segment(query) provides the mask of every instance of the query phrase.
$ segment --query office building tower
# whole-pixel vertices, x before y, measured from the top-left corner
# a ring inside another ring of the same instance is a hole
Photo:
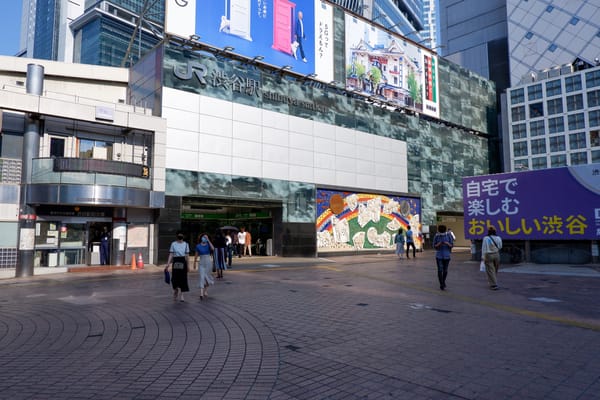
[[[145,52],[157,44],[161,40],[164,17],[164,0],[114,0],[106,1],[88,0],[76,3],[65,0],[24,0],[21,36],[21,56],[52,60],[111,66],[119,66],[136,61]]]
[[[426,27],[423,13],[423,0],[332,0],[331,2],[381,25],[394,32],[407,37],[417,42],[422,41],[424,37],[421,34]]]

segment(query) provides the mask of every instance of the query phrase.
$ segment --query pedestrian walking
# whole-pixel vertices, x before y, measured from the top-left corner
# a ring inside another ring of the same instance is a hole
[[[498,290],[497,279],[497,274],[500,263],[500,251],[502,248],[502,240],[496,233],[496,229],[493,227],[489,227],[487,236],[484,237],[482,243],[482,260],[485,264],[487,280],[491,290]]]
[[[245,227],[241,227],[240,232],[239,231],[237,235],[238,249],[238,257],[241,258],[244,253],[245,245],[245,240],[246,236]]]
[[[214,285],[214,280],[212,274],[212,262],[211,255],[214,250],[214,247],[206,234],[201,234],[198,238],[198,242],[195,248],[194,264],[194,268],[198,267],[199,273],[198,287],[200,288],[200,298],[201,300],[208,295],[208,288],[210,285]]]
[[[227,269],[226,262],[226,241],[221,231],[217,229],[215,236],[213,245],[214,247],[213,260],[216,272],[217,272],[217,278],[223,278],[223,271]]]
[[[433,241],[433,246],[436,251],[436,256],[437,272],[440,290],[445,290],[446,286],[446,280],[448,272],[448,269],[451,257],[451,252],[453,247],[454,241],[452,237],[447,230],[446,225],[439,225]]]
[[[408,260],[409,258],[409,250],[412,246],[413,252],[413,258],[416,258],[416,249],[414,241],[413,233],[412,228],[409,227],[409,228],[406,233],[406,256]]]
[[[395,241],[396,247],[395,254],[400,258],[404,257],[403,256],[404,250],[404,245],[405,241],[404,236],[404,232],[402,228],[400,228],[394,238],[394,243]]]
[[[226,259],[228,267],[231,268],[232,266],[233,246],[233,242],[232,233],[228,230],[225,237],[226,243]]]
[[[188,280],[187,276],[188,272],[188,262],[189,252],[190,252],[188,243],[183,240],[185,236],[181,233],[177,233],[177,240],[172,242],[170,246],[168,261],[165,270],[168,270],[171,266],[171,281],[174,292],[173,297],[174,302],[175,301],[179,300],[184,303],[184,292],[189,292]]]
[[[252,244],[252,237],[250,232],[248,230],[245,235],[244,250],[244,255],[245,257],[247,251],[249,257],[252,257],[252,252],[251,248]]]

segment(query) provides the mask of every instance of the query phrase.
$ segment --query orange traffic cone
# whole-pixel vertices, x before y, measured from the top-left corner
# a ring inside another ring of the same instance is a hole
[[[131,269],[134,270],[136,269],[136,264],[135,253],[132,253],[131,264]]]
[[[142,257],[142,253],[140,252],[139,251],[137,263],[137,268],[139,269],[143,269],[144,267],[143,259]]]

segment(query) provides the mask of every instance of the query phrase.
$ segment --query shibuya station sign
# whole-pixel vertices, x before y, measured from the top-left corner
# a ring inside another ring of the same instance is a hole
[[[283,103],[313,111],[322,112],[326,112],[327,108],[315,102],[302,100],[275,92],[263,90],[260,81],[240,74],[229,74],[223,71],[217,70],[209,71],[209,67],[198,61],[194,61],[188,60],[186,67],[176,66],[173,67],[173,74],[178,80],[195,82],[202,87],[211,86],[211,87],[257,97],[274,102]]]
[[[333,80],[333,9],[331,5],[319,0],[227,0],[223,1],[179,0],[166,0],[165,31],[170,34],[186,38],[194,36],[200,42],[218,48],[230,48],[231,52],[251,58],[260,56],[263,62],[279,67],[288,66],[295,72],[301,74],[316,74],[318,80],[329,82]]]
[[[480,239],[487,235],[487,226],[493,226],[504,239],[535,240],[598,240],[600,236],[600,163],[576,166],[463,178],[464,231],[466,239]]]

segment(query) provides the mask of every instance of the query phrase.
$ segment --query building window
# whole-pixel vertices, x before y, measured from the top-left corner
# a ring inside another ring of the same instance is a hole
[[[527,142],[517,142],[513,143],[513,152],[515,157],[519,157],[526,156],[528,155]]]
[[[544,121],[540,121],[534,121],[530,122],[530,135],[531,137],[544,135],[545,133]]]
[[[543,169],[547,168],[547,162],[546,157],[538,157],[532,159],[532,169],[536,170],[537,169]]]
[[[576,149],[582,149],[587,147],[586,144],[586,137],[585,132],[580,132],[578,133],[574,133],[569,135],[569,145],[571,150]]]
[[[557,48],[557,47],[554,43],[552,44],[548,47],[548,50],[551,52],[555,52]]]
[[[593,147],[600,147],[600,131],[598,130],[593,130],[589,132],[590,140],[590,146]]]
[[[567,162],[566,155],[564,154],[559,154],[561,155],[557,155],[551,156],[551,167],[562,167],[567,166]]]
[[[598,106],[600,106],[600,90],[595,90],[587,93],[587,99],[588,107],[590,108]]]
[[[558,98],[556,99],[549,100],[548,99],[547,104],[548,115],[563,113],[562,98]]]
[[[546,153],[546,142],[544,138],[541,139],[531,140],[531,153],[532,155],[537,154],[541,154]]]
[[[586,164],[588,163],[587,158],[587,153],[585,152],[577,152],[579,153],[574,153],[570,154],[570,165],[581,165]]]
[[[590,111],[588,115],[589,123],[589,127],[593,127],[600,126],[600,110],[593,110],[595,111]]]
[[[546,11],[549,13],[553,11],[554,7],[552,5],[548,5],[546,8]]]
[[[520,106],[516,107],[513,107],[511,111],[512,117],[512,121],[519,121],[524,120],[526,119],[525,112],[525,106]]]
[[[595,71],[589,72],[585,74],[586,78],[586,84],[587,88],[590,88],[600,86],[600,69]]]
[[[91,158],[108,160],[112,160],[112,143],[87,139],[79,139],[79,158]]]
[[[581,90],[582,86],[581,80],[581,76],[579,75],[569,77],[565,78],[565,86],[566,92],[571,92]]]
[[[543,103],[539,102],[541,103],[534,103],[529,105],[529,112],[530,118],[534,118],[541,117],[544,115],[543,108]]]
[[[547,97],[558,95],[560,95],[562,91],[561,90],[561,79],[552,81],[546,83],[546,93]]]
[[[512,105],[516,104],[523,103],[525,99],[524,94],[524,89],[522,88],[511,91],[511,103]]]
[[[522,123],[520,124],[516,124],[512,126],[512,132],[513,140],[518,139],[522,139],[526,137],[527,133],[526,124]]]
[[[548,131],[550,134],[564,132],[564,119],[561,115],[560,117],[550,118],[548,120]]]
[[[533,33],[529,31],[525,34],[525,38],[529,40],[533,37]]]
[[[530,86],[527,88],[528,96],[528,100],[530,101],[542,98],[543,95],[542,90],[542,86],[541,84],[537,84],[535,85]]]
[[[550,148],[550,152],[554,152],[565,151],[566,149],[565,137],[563,136],[557,136],[553,137],[548,137]]]
[[[567,110],[569,111],[573,111],[583,109],[583,98],[582,94],[577,94],[575,95],[567,96],[566,100],[567,104]]]
[[[569,130],[574,130],[581,129],[585,128],[585,122],[584,115],[583,113],[579,113],[577,114],[573,114],[568,116],[568,124]]]
[[[518,160],[515,160],[514,163],[514,170],[517,171],[529,170],[528,160],[526,159],[522,159]]]
[[[570,21],[570,24],[573,25],[577,25],[578,21],[579,23],[579,18],[578,18],[574,16]]]
[[[600,150],[596,150],[591,152],[591,158],[592,158],[591,162],[594,163],[600,163]]]

